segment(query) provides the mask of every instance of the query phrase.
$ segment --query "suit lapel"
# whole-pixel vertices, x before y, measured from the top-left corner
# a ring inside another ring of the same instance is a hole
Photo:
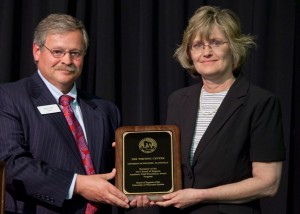
[[[237,110],[237,109],[243,105],[243,101],[242,97],[246,96],[249,85],[245,79],[241,76],[235,81],[235,82],[230,89],[225,97],[218,110],[207,129],[202,137],[196,150],[194,155],[193,166],[201,153],[209,143],[213,143],[211,140],[216,133],[217,135],[217,133],[226,122]]]
[[[48,122],[52,123],[56,131],[52,134],[59,134],[61,135],[63,140],[61,141],[66,142],[64,146],[68,147],[67,151],[71,151],[74,155],[74,158],[78,161],[75,161],[79,164],[78,167],[81,168],[84,172],[84,169],[80,155],[74,138],[67,122],[62,112],[57,113],[45,114],[43,116]],[[39,106],[51,105],[52,104],[57,104],[55,99],[39,76],[37,72],[32,76],[31,81],[29,84],[30,89],[29,90],[33,99],[33,103],[35,104],[35,109]]]

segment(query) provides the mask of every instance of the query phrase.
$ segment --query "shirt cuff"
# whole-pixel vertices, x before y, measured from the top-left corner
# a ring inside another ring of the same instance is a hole
[[[73,179],[71,184],[67,195],[66,198],[68,200],[72,199],[75,186],[77,175],[78,174],[74,174]]]

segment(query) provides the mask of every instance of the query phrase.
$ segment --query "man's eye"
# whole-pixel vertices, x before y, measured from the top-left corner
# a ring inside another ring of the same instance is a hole
[[[52,54],[57,55],[63,55],[64,51],[60,50],[52,50]]]
[[[70,52],[72,56],[78,57],[82,55],[81,54],[80,52],[73,51],[71,52]]]

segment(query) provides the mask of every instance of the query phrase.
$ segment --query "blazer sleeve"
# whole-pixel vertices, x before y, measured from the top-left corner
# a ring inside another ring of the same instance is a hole
[[[285,154],[284,137],[283,131],[282,122],[281,106],[278,98],[274,95],[267,94],[260,99],[259,98],[252,117],[250,134],[251,138],[250,157],[252,161],[260,161],[265,162],[285,160],[286,156]],[[263,94],[263,92],[260,93]]]

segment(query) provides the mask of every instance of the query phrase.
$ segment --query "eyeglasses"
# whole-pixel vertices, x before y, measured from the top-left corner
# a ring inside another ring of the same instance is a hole
[[[213,50],[216,51],[218,51],[221,46],[222,45],[226,43],[230,43],[229,42],[225,42],[216,40],[212,40],[214,41],[210,41],[208,44],[204,44],[200,42],[196,42],[188,46],[190,47],[192,51],[203,52],[206,46],[207,46]]]
[[[84,54],[84,52],[80,51],[68,51],[60,49],[50,49],[44,45],[42,46],[45,47],[51,54],[54,58],[60,58],[64,57],[66,53],[69,53],[72,59],[77,60],[81,58]]]

